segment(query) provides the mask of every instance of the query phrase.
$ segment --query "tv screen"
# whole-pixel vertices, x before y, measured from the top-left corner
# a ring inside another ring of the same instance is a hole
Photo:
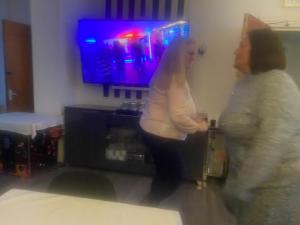
[[[106,84],[126,86],[144,87],[148,87],[149,82],[155,71],[162,55],[169,43],[175,38],[179,36],[185,37],[189,37],[189,24],[185,21],[126,21],[104,20],[79,20],[79,39],[81,56],[82,72],[83,82],[87,83]]]

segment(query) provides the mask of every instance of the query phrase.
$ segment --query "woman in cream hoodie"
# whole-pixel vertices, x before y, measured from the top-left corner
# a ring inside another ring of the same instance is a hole
[[[150,94],[144,111],[140,121],[140,125],[142,129],[145,142],[152,154],[156,168],[156,174],[153,179],[150,192],[144,201],[150,204],[156,204],[173,193],[180,184],[182,167],[180,151],[184,151],[184,145],[187,135],[199,131],[207,131],[207,122],[197,118],[196,109],[192,96],[191,97],[189,86],[186,80],[187,72],[196,54],[196,46],[194,41],[182,38],[178,38],[171,42],[165,51],[155,74],[150,83]]]

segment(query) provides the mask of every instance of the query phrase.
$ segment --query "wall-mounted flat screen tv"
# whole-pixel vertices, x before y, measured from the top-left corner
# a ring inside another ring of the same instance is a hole
[[[104,84],[108,84],[120,86],[148,87],[149,82],[155,71],[162,55],[164,51],[172,40],[177,37],[189,37],[189,24],[185,21],[136,21],[98,20],[93,20],[85,19],[79,21],[79,42],[81,55],[82,77],[84,83]]]

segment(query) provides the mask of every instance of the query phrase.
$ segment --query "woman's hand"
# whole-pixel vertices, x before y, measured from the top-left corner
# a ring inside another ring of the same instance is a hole
[[[205,132],[208,130],[208,122],[205,120],[197,120],[198,126],[198,131]]]

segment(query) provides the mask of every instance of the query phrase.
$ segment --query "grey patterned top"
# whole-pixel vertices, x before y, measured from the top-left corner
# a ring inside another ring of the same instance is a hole
[[[219,125],[225,134],[225,147],[229,154],[230,158],[230,165],[228,178],[225,188],[225,192],[232,194],[231,195],[243,200],[249,199],[251,192],[258,188],[289,186],[300,180],[300,93],[297,86],[288,74],[280,70],[273,70],[268,72],[256,75],[249,75],[237,83],[233,91],[228,105],[222,114],[219,121]]]

